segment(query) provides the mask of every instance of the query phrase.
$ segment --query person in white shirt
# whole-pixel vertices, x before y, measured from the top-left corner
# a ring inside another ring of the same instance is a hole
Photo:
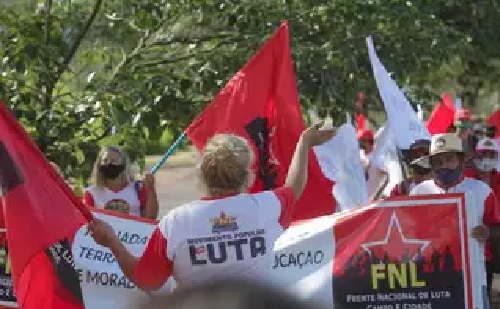
[[[86,188],[83,197],[84,204],[90,207],[94,207],[119,212],[125,214],[152,219],[156,219],[158,214],[159,206],[156,193],[154,176],[150,174],[145,175],[144,181],[136,181],[131,172],[131,165],[127,154],[121,147],[113,146],[107,146],[102,148],[96,159],[92,175],[92,186]]]
[[[117,260],[124,274],[143,290],[155,290],[161,287],[171,275],[179,288],[183,288],[223,279],[234,279],[267,280],[274,256],[273,250],[275,241],[291,223],[294,202],[301,196],[307,181],[308,153],[312,147],[323,143],[333,137],[333,130],[320,130],[318,124],[304,131],[297,144],[288,172],[284,186],[274,190],[251,194],[245,193],[246,188],[253,182],[253,173],[251,168],[254,162],[253,152],[246,140],[238,136],[228,134],[216,135],[206,144],[200,169],[200,178],[206,189],[207,197],[183,205],[173,210],[162,219],[152,236],[142,257],[135,257],[129,253],[108,224],[96,218],[88,225],[89,231],[97,243],[110,248]]]
[[[495,195],[489,186],[481,181],[464,177],[465,156],[462,146],[462,140],[455,134],[447,133],[445,134],[437,134],[432,137],[429,156],[421,157],[415,164],[431,167],[433,174],[433,179],[422,182],[411,191],[410,195],[421,195],[455,193],[465,193],[465,206],[467,217],[467,224],[470,236],[469,247],[472,268],[477,270],[477,273],[472,273],[472,288],[477,290],[475,295],[483,295],[487,306],[488,293],[491,288],[491,280],[487,280],[485,261],[491,258],[490,246],[488,242],[490,233],[497,238],[500,221],[500,212]]]

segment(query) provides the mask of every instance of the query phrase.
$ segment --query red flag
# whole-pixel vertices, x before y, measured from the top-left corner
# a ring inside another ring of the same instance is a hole
[[[186,133],[198,150],[202,151],[208,139],[218,133],[234,133],[246,138],[251,144],[256,155],[257,161],[254,167],[257,178],[250,192],[272,189],[283,185],[297,141],[305,127],[299,103],[296,82],[289,45],[289,33],[288,22],[284,22],[279,29],[236,75],[231,79],[199,117],[191,124]],[[303,195],[296,205],[294,220],[311,218],[332,213],[335,208],[335,203],[331,193],[333,184],[325,178],[312,151],[310,157],[308,182]]]
[[[446,133],[449,127],[453,124],[454,120],[454,108],[447,103],[443,99],[443,102],[441,102],[436,105],[427,122],[427,127],[431,135],[443,133]]]
[[[77,230],[88,220],[92,218],[90,213],[49,163],[22,127],[8,110],[4,104],[0,102],[0,182],[4,215],[15,290],[20,304],[22,308],[72,308],[68,305],[55,306],[55,301],[45,307],[36,304],[42,300],[32,296],[51,292],[54,285],[63,284],[68,285],[71,278],[67,277],[69,270],[70,276],[77,276],[69,260],[61,259],[62,255],[71,256],[70,247],[68,240],[72,238]],[[81,296],[77,290],[75,297]],[[25,299],[30,301],[24,304]]]
[[[486,123],[489,125],[495,126],[496,128],[496,132],[495,137],[496,137],[500,136],[500,110],[497,110],[493,112],[489,118],[488,118]]]

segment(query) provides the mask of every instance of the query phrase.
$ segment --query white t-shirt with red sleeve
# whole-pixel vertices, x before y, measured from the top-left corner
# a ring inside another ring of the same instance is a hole
[[[173,210],[162,219],[152,236],[142,257],[134,272],[134,281],[147,288],[152,289],[159,288],[172,274],[179,288],[227,278],[235,278],[256,280],[268,278],[274,255],[274,243],[290,224],[295,197],[292,188],[284,188],[253,194],[241,194],[219,199],[204,199],[185,204]]]
[[[144,208],[147,201],[147,192],[146,187],[137,182],[131,182],[124,188],[118,191],[114,191],[108,188],[104,187],[91,186],[86,189],[83,196],[83,201],[86,206],[116,211],[122,213],[137,216],[141,216],[141,212]]]
[[[445,189],[437,185],[434,180],[427,180],[418,185],[411,191],[410,195],[422,195],[452,193],[465,193],[465,208],[467,217],[468,235],[472,235],[473,228],[479,225],[496,226],[500,226],[500,209],[495,195],[489,186],[481,181],[466,177],[455,186]],[[491,258],[490,247],[488,241],[484,246],[470,236],[468,242],[471,255],[471,266],[475,268],[476,272],[472,274],[471,278],[472,282],[472,288],[477,290],[475,295],[481,295],[486,293],[486,280],[485,261]]]

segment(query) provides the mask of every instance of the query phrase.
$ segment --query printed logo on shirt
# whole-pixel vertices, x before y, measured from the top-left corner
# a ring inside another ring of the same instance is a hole
[[[109,201],[105,204],[104,209],[116,211],[121,213],[128,214],[130,213],[130,206],[125,200],[119,199],[114,199]]]
[[[233,232],[238,230],[238,225],[236,221],[236,217],[231,216],[227,216],[223,211],[220,216],[209,220],[212,224],[212,233],[217,234],[227,232]]]
[[[251,258],[251,259],[266,255],[267,247],[265,235],[266,233],[264,229],[259,229],[250,231],[221,234],[215,236],[187,239],[187,242],[192,266],[227,263],[228,259],[230,262],[241,261]]]

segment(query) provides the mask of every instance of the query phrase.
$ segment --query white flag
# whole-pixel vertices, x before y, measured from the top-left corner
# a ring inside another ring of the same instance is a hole
[[[397,147],[401,149],[408,149],[412,142],[419,139],[425,139],[430,140],[430,135],[426,127],[418,117],[405,96],[396,83],[391,77],[377,56],[375,50],[371,37],[367,37],[367,42],[369,55],[378,88],[387,113],[389,125],[394,135]]]
[[[422,122],[423,118],[423,110],[421,105],[419,103],[417,106],[417,113],[418,117]]]
[[[396,143],[391,128],[386,124],[377,132],[377,136],[375,146],[368,170],[368,193],[370,197],[373,197],[379,189],[385,179],[382,176],[379,171],[383,171],[390,178],[383,192],[383,194],[387,196],[395,185],[403,181],[403,176],[397,153]]]
[[[354,207],[366,204],[368,203],[368,197],[366,185],[366,181],[359,153],[359,145],[356,136],[355,128],[349,122],[340,127],[335,137],[322,145],[314,147],[314,151],[324,175],[331,180],[336,182],[333,193],[341,210],[348,210]]]

